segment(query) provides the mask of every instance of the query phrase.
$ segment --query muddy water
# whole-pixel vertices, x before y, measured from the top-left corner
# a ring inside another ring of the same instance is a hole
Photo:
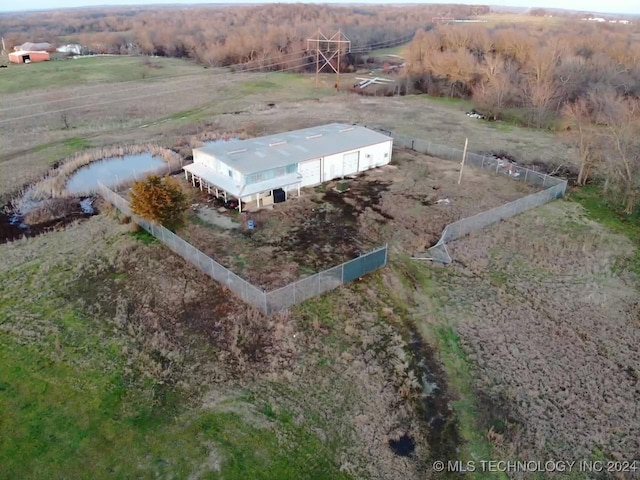
[[[76,220],[87,218],[97,213],[93,206],[93,198],[85,198],[79,200],[76,208],[67,215],[61,218],[35,225],[29,225],[24,222],[22,216],[14,212],[9,204],[4,207],[0,207],[0,244],[20,239],[24,237],[32,237],[58,229]]]
[[[162,169],[166,164],[161,158],[155,157],[148,153],[134,155],[129,155],[122,157],[109,158],[92,163],[79,169],[76,173],[72,175],[67,184],[66,188],[72,195],[89,194],[97,190],[98,182],[101,182],[107,186],[112,186],[124,181],[131,180],[149,173]]]

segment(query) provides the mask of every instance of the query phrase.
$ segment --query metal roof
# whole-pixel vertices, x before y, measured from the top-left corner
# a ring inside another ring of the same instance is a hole
[[[195,149],[194,150],[214,157],[245,175],[259,172],[292,164],[296,164],[304,161],[348,151],[393,140],[392,138],[364,127],[359,126],[335,123],[239,141],[216,144]]]
[[[23,55],[27,55],[35,53],[41,53],[48,54],[48,52],[43,50],[17,50],[19,51],[14,51],[9,53],[9,55],[15,55],[19,56]]]

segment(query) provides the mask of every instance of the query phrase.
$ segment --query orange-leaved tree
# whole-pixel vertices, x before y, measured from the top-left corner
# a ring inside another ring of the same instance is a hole
[[[134,182],[130,194],[131,201],[130,206],[133,213],[149,221],[161,224],[167,228],[174,230],[184,224],[184,213],[188,205],[186,197],[179,184],[176,180],[170,177],[160,177],[156,175],[150,175],[146,179]]]

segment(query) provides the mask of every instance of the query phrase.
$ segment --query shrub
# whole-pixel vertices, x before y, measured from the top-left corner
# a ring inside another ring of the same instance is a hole
[[[156,175],[151,175],[145,179],[134,183],[130,192],[131,204],[131,210],[137,215],[147,220],[161,224],[173,231],[184,224],[184,215],[188,205],[185,195],[177,181],[169,177],[162,178]]]

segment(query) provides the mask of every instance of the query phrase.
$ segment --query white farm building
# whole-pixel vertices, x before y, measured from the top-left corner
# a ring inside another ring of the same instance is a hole
[[[186,178],[190,178],[194,186],[198,183],[201,189],[214,190],[217,196],[231,197],[246,202],[254,202],[258,206],[284,200],[289,191],[300,191],[301,187],[314,186],[330,180],[351,175],[389,163],[392,155],[392,138],[364,127],[334,123],[326,125],[245,140],[220,143],[193,150],[194,162],[184,167]],[[240,210],[243,205],[238,201]]]

